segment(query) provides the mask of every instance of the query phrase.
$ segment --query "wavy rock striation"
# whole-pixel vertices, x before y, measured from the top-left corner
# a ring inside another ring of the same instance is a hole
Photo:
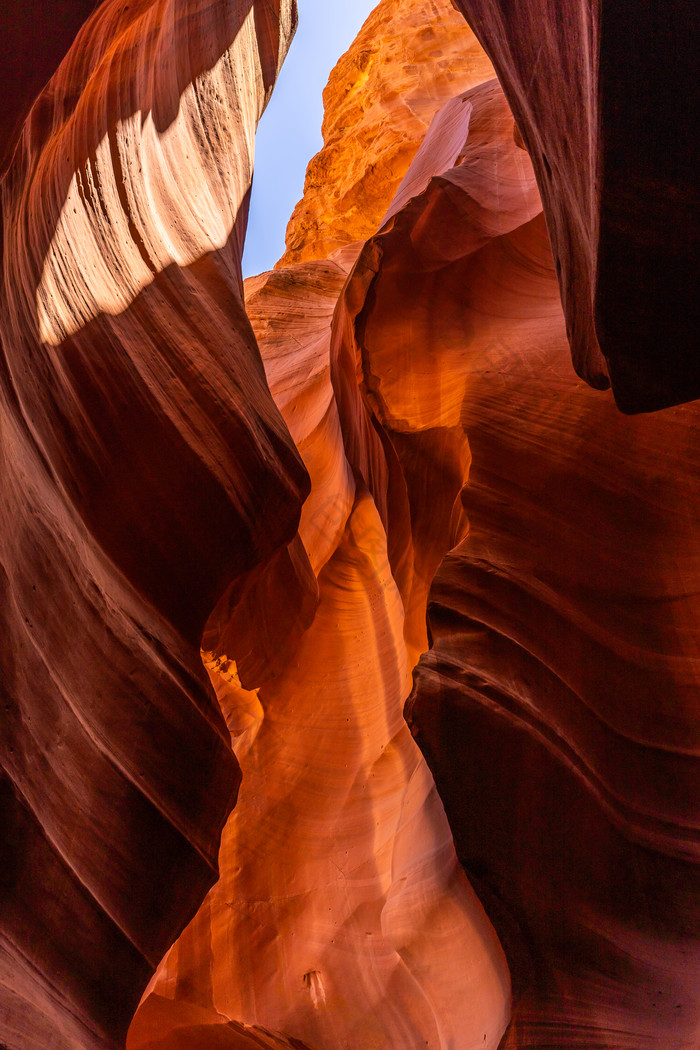
[[[356,377],[331,379],[333,358],[348,351],[342,341],[331,346],[331,317],[347,273],[337,260],[296,265],[248,282],[247,306],[260,344],[271,389],[312,479],[298,533],[319,581],[316,617],[274,675],[255,689],[221,646],[229,631],[225,625],[206,658],[243,772],[243,786],[222,840],[219,882],[162,964],[141,1009],[148,1010],[154,997],[192,1005],[217,1015],[300,1039],[310,1047],[345,1047],[360,1041],[376,1047],[497,1047],[509,1017],[509,978],[497,937],[456,861],[449,829],[430,774],[402,717],[402,703],[410,689],[410,661],[404,633],[412,573],[408,507],[397,459],[380,440],[358,396]],[[138,1035],[139,1013],[129,1039],[130,1050],[158,1045]],[[265,608],[268,621],[281,614],[276,593]]]
[[[158,1],[139,4],[103,3],[81,31],[71,51],[30,112],[2,186],[3,245],[0,554],[3,716],[0,791],[4,845],[0,915],[0,1041],[14,1050],[119,1046],[149,975],[215,878],[219,836],[240,780],[224,724],[200,662],[199,645],[207,617],[225,587],[259,565],[293,537],[309,481],[266,385],[255,339],[243,309],[239,261],[254,130],[295,24],[294,5]]]
[[[698,407],[691,405],[632,420],[570,373],[555,273],[532,179],[512,136],[507,137],[508,115],[498,90],[487,83],[441,111],[429,133],[444,143],[455,121],[469,122],[469,137],[454,169],[430,181],[363,251],[372,280],[356,325],[366,392],[404,460],[424,435],[459,422],[470,439],[471,469],[461,500],[470,531],[440,566],[429,599],[430,653],[421,658],[406,714],[436,777],[462,859],[502,937],[517,992],[513,1022],[503,1046],[692,1050],[700,1022],[698,924],[700,793],[698,679],[700,566],[696,532]],[[432,468],[413,476],[414,505],[431,506],[445,485]],[[418,154],[414,182],[399,197],[423,186]]]
[[[514,4],[507,25],[498,5],[462,0],[490,48],[519,123],[462,18],[441,0],[383,0],[330,80],[323,152],[314,160],[281,266],[242,285],[239,266],[255,128],[296,22],[292,0],[147,0],[126,6],[107,0],[96,11],[28,116],[2,185],[3,245],[0,561],[3,645],[0,802],[7,858],[0,881],[0,1040],[11,1050],[117,1047],[157,961],[127,1037],[128,1050],[365,1050],[575,1050],[695,1050],[700,1023],[698,678],[697,409],[693,404],[632,420],[570,371],[567,331],[580,370],[595,387],[611,378],[622,407],[637,410],[673,400],[682,374],[677,357],[662,376],[643,345],[635,361],[602,331],[613,290],[625,315],[633,300],[610,278],[612,231],[624,217],[620,252],[630,252],[629,212],[609,178],[615,149],[627,157],[618,118],[631,96],[609,89],[596,120],[617,20],[603,9]]]
[[[429,620],[433,649],[420,661],[407,715],[433,771],[454,832],[458,853],[499,931],[516,987],[516,1007],[507,1047],[581,1047],[614,1050],[693,1050],[700,1020],[697,991],[700,960],[697,920],[700,762],[698,748],[698,557],[695,527],[698,410],[692,405],[631,423],[571,377],[562,349],[525,356],[504,342],[476,363],[465,411],[474,463],[462,499],[470,521],[470,536],[444,560],[431,590]]]
[[[407,718],[434,772],[462,861],[500,933],[516,988],[515,1014],[503,1047],[692,1050],[700,1022],[697,908],[700,775],[698,745],[698,544],[695,536],[698,408],[691,405],[632,421],[571,374],[555,270],[532,172],[500,90],[487,83],[454,99],[438,113],[379,234],[366,244],[342,296],[354,318],[355,361],[367,400],[397,450],[409,491],[416,565],[425,557],[428,582],[446,536],[436,527],[441,520],[468,533],[443,562],[430,592],[430,651],[419,663]],[[448,500],[468,471],[469,477],[456,508]],[[455,165],[429,179],[430,162]]]

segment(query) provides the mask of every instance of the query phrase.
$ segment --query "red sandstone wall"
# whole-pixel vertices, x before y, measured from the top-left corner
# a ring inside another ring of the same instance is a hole
[[[3,257],[0,506],[3,869],[0,878],[0,1040],[13,1050],[121,1046],[138,999],[160,960],[128,1035],[129,1050],[272,1048],[695,1050],[698,1027],[698,588],[696,410],[692,404],[630,419],[570,370],[569,345],[580,373],[631,412],[694,397],[689,351],[690,169],[685,161],[694,94],[687,77],[695,22],[675,6],[661,28],[643,4],[634,27],[623,9],[515,4],[504,21],[498,5],[459,0],[493,60],[513,113],[472,33],[446,2],[382,2],[330,79],[323,151],[314,160],[279,269],[241,285],[240,262],[255,127],[296,23],[295,5],[203,0],[106,1],[90,20],[18,131],[32,94],[47,81],[86,11],[60,8],[40,61],[15,77],[4,118],[14,155],[2,182]],[[27,35],[16,12],[8,36],[11,54]],[[632,48],[622,76],[615,58],[623,44]],[[689,105],[670,106],[673,85]]]

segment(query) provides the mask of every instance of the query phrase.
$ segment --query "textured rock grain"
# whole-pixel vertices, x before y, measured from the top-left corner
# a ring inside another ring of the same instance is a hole
[[[629,422],[609,403],[572,378],[561,346],[526,356],[511,343],[496,347],[472,367],[464,412],[473,458],[470,478],[462,498],[470,523],[469,537],[444,560],[431,590],[429,624],[434,647],[419,663],[408,715],[437,780],[461,857],[502,937],[518,994],[507,1047],[581,1047],[620,1050],[692,1050],[700,1021],[697,900],[700,889],[699,839],[698,593],[696,405]]]
[[[700,1019],[700,883],[698,409],[693,404],[631,419],[571,372],[567,336],[580,374],[633,411],[697,394],[680,341],[690,270],[674,288],[692,233],[683,136],[692,123],[692,84],[683,109],[666,86],[684,83],[693,35],[687,12],[672,3],[655,52],[633,47],[628,72],[612,69],[626,6],[458,0],[491,51],[519,125],[470,29],[445,0],[383,0],[331,77],[324,142],[291,225],[285,264],[243,287],[239,269],[255,127],[295,26],[295,6],[286,0],[108,0],[95,11],[17,134],[29,84],[47,80],[48,65],[20,72],[4,118],[16,148],[2,184],[3,245],[0,394],[1,815],[5,856],[0,878],[0,1042],[11,1050],[116,1050],[158,960],[128,1034],[128,1050],[545,1050],[696,1050]],[[657,16],[641,3],[625,40],[643,43]],[[62,54],[79,1],[58,5],[66,20],[45,55]],[[683,31],[676,68],[640,89]],[[666,309],[673,345],[662,360],[658,335]],[[639,205],[653,183],[660,207]]]
[[[294,26],[292,5],[161,1],[137,4],[103,3],[81,31],[71,51],[31,110],[2,185],[3,244],[0,395],[0,560],[3,714],[0,789],[4,844],[0,913],[0,1041],[14,1050],[119,1046],[151,971],[215,878],[219,836],[240,779],[225,727],[202,667],[198,649],[206,619],[224,587],[292,539],[309,482],[270,394],[242,301],[239,261],[254,129]]]
[[[379,443],[368,478],[352,457],[331,381],[331,319],[346,274],[333,261],[302,264],[249,281],[247,300],[272,389],[313,482],[298,532],[318,575],[319,600],[314,619],[275,676],[256,689],[243,689],[237,667],[222,649],[223,628],[207,661],[243,773],[243,788],[222,840],[220,881],[164,961],[141,1008],[147,1010],[153,997],[189,1003],[224,1017],[285,1034],[326,1050],[361,1043],[379,1048],[497,1047],[509,1016],[509,980],[501,949],[485,914],[458,865],[444,813],[424,761],[402,718],[402,703],[410,689],[411,661],[404,636],[405,610],[387,549],[387,527],[368,488],[399,469],[395,456],[387,461]],[[410,538],[406,494],[389,516],[394,523],[402,512],[403,535]],[[142,1049],[138,1013],[129,1043],[130,1050]],[[280,599],[273,595],[265,617],[277,617]],[[404,578],[410,582],[410,566],[400,565]],[[349,379],[357,397],[357,378]]]
[[[289,222],[286,251],[279,265],[326,257],[338,248],[373,236],[436,111],[452,96],[493,76],[492,67],[468,26],[447,0],[382,0],[371,14],[353,44],[333,70],[324,94],[323,148],[308,165],[304,194]]]

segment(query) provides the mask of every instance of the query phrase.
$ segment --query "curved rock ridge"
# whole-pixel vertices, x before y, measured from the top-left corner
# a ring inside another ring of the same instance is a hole
[[[325,144],[293,223],[288,263],[243,287],[240,268],[255,128],[297,22],[294,0],[104,0],[29,113],[2,184],[0,442],[0,805],[5,853],[0,879],[0,1044],[15,1050],[179,1050],[545,1050],[697,1050],[700,862],[697,405],[630,419],[571,372],[567,336],[582,374],[633,412],[693,395],[682,348],[659,367],[647,337],[658,333],[658,300],[648,294],[639,321],[650,326],[635,357],[610,315],[615,300],[625,324],[638,297],[620,264],[639,246],[628,275],[648,278],[655,219],[635,222],[643,189],[658,174],[661,219],[678,217],[690,197],[659,113],[677,101],[661,90],[641,135],[643,178],[624,186],[633,152],[620,122],[651,63],[634,50],[629,77],[610,78],[625,5],[512,3],[459,0],[492,51],[519,124],[468,28],[444,0],[383,0],[332,77]],[[691,222],[667,238],[681,260],[694,230]],[[668,128],[688,131],[692,112],[676,106]],[[682,45],[675,81],[685,78],[691,31]],[[683,306],[687,274],[667,302]],[[640,5],[640,34],[657,17]],[[675,261],[655,288],[679,277]],[[671,37],[657,25],[663,58]]]
[[[379,233],[365,244],[343,297],[354,317],[354,358],[347,364],[362,376],[363,392],[399,458],[409,498],[414,559],[407,609],[407,641],[416,658],[426,649],[425,610],[428,586],[445,552],[465,533],[466,521],[456,498],[467,476],[471,455],[461,416],[472,357],[488,350],[499,334],[520,340],[524,345],[560,338],[560,307],[541,278],[543,252],[546,266],[548,248],[541,220],[541,205],[529,157],[514,141],[512,116],[495,79],[450,100],[435,118]],[[440,311],[439,326],[432,310],[436,305]],[[436,164],[438,174],[431,176],[430,164]]]
[[[354,318],[355,370],[362,375],[364,395],[396,447],[410,495],[416,590],[428,583],[445,547],[445,526],[469,531],[439,568],[429,599],[430,652],[421,659],[406,716],[430,763],[464,864],[501,936],[517,990],[514,1017],[503,1047],[692,1050],[700,1022],[697,899],[700,884],[698,587],[696,405],[631,420],[571,374],[556,275],[533,175],[499,88],[492,82],[456,98],[439,113],[404,182],[382,230],[365,245],[342,296]],[[469,131],[454,168],[427,180],[429,158],[454,156],[459,127]],[[468,472],[470,477],[456,509],[448,501]]]
[[[326,257],[342,246],[373,236],[437,109],[459,92],[493,77],[492,67],[476,38],[449,0],[382,0],[368,18],[352,46],[333,69],[324,93],[323,149],[309,162],[303,196],[290,219],[286,236],[286,251],[278,266]]]
[[[172,999],[174,1012],[187,1003],[216,1015],[299,1039],[310,1047],[497,1047],[509,1018],[509,983],[506,965],[492,927],[458,865],[444,813],[428,770],[402,718],[402,704],[410,689],[411,660],[404,637],[404,601],[396,578],[410,581],[410,565],[391,566],[385,522],[401,520],[403,542],[410,524],[397,459],[381,444],[370,449],[370,472],[354,459],[331,380],[331,319],[346,278],[345,259],[337,258],[281,269],[247,282],[247,307],[257,335],[273,395],[284,416],[313,483],[298,531],[318,579],[318,604],[313,621],[280,667],[258,689],[244,688],[237,666],[220,647],[228,628],[215,637],[217,649],[204,655],[244,774],[239,800],[225,830],[219,859],[221,876],[200,911],[164,959],[129,1032],[129,1050],[149,1049],[140,1017],[156,1001]],[[380,478],[394,491],[378,505],[368,489]],[[360,403],[351,427],[368,426],[370,416]],[[280,615],[278,595],[271,595],[266,614],[269,620]],[[353,371],[349,394],[359,392]]]
[[[554,252],[574,363],[577,372],[596,388],[611,384],[619,407],[629,413],[648,412],[700,397],[700,375],[697,370],[699,201],[695,152],[700,104],[696,59],[700,41],[700,20],[694,7],[680,0],[667,4],[580,0],[455,0],[492,60],[534,163]]]
[[[240,260],[254,129],[295,26],[294,4],[168,0],[123,4],[107,0],[84,26],[68,55],[31,110],[2,183],[3,233],[0,394],[1,740],[0,804],[4,837],[0,897],[0,1042],[12,1050],[119,1047],[150,973],[216,877],[219,836],[241,778],[221,715],[198,652],[205,623],[225,587],[278,556],[295,534],[309,479],[272,399],[242,300]]]
[[[691,405],[632,420],[571,375],[554,265],[531,178],[513,179],[519,156],[499,90],[487,84],[457,100],[470,136],[454,170],[432,180],[362,252],[372,280],[356,325],[365,390],[403,459],[414,467],[408,483],[412,506],[432,506],[445,481],[433,468],[416,469],[422,437],[458,423],[468,434],[472,465],[461,499],[470,531],[440,565],[428,599],[431,651],[421,658],[406,716],[434,772],[461,858],[502,938],[515,983],[517,1006],[504,1047],[581,1047],[611,1050],[692,1050],[700,1022],[697,898],[700,885],[699,559],[696,524],[699,406]],[[453,126],[456,106],[447,106],[432,127]],[[492,131],[487,145],[478,138],[482,113]],[[499,193],[487,177],[494,169],[504,178]]]
[[[470,536],[444,560],[430,592],[429,623],[433,649],[421,659],[407,713],[444,799],[459,855],[502,935],[518,995],[507,1047],[583,1047],[610,1050],[692,1050],[700,1023],[697,901],[700,888],[700,758],[698,597],[696,405],[630,421],[571,376],[561,347],[523,357],[521,347],[504,341],[474,363],[464,413],[474,462],[462,499],[470,521]]]
[[[420,561],[439,558],[438,540],[466,523],[448,497],[465,477],[470,455],[458,433],[466,429],[474,461],[462,501],[472,528],[438,572],[430,607],[431,653],[420,662],[408,718],[436,773],[464,866],[474,878],[504,941],[516,984],[517,1004],[504,1046],[692,1050],[698,1027],[698,842],[697,583],[695,405],[632,421],[570,373],[556,273],[530,167],[498,89],[492,82],[453,100],[435,120],[425,153],[418,156],[382,231],[363,248],[335,311],[332,356],[334,386],[348,457],[378,506],[389,540],[387,556],[403,599],[405,640],[412,641],[410,612],[419,607]],[[391,479],[397,471],[390,452],[369,423],[367,405],[391,436],[411,505],[413,568],[391,553],[391,536],[402,535],[403,502]],[[427,180],[427,157],[453,157],[459,127],[470,132],[453,168]],[[352,380],[363,377],[364,400]]]
[[[223,1016],[187,1003],[173,1001],[157,995],[151,995],[139,1012],[129,1034],[129,1042],[151,1050],[262,1050],[313,1050],[297,1040],[276,1035],[257,1026],[253,1027],[230,1021]]]

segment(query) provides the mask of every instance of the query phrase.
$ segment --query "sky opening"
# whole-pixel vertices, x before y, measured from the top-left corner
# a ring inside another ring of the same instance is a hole
[[[305,172],[309,161],[322,147],[321,127],[323,116],[322,94],[332,68],[349,47],[378,0],[298,0],[299,26],[268,106],[258,126],[250,213],[243,260],[243,277],[256,275],[270,269],[283,253],[286,226],[296,204],[302,197]]]

